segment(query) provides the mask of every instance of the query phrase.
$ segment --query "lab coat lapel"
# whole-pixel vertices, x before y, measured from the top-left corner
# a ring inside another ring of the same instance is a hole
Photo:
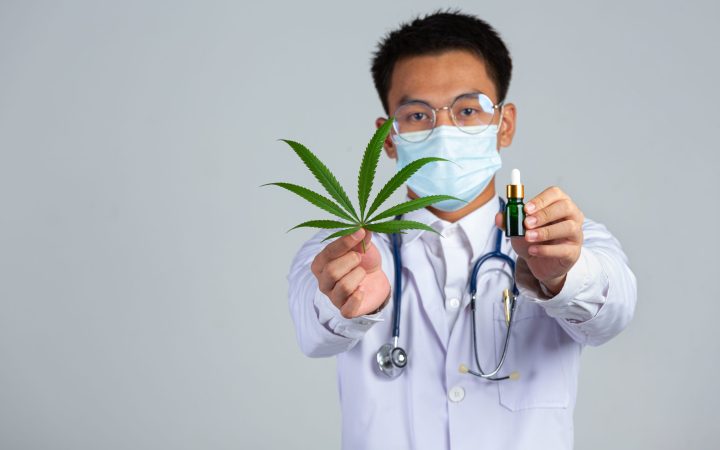
[[[420,309],[425,312],[428,319],[431,324],[438,339],[444,350],[447,351],[447,340],[448,332],[444,309],[441,303],[441,295],[431,295],[430,289],[437,291],[437,284],[435,281],[435,274],[428,261],[428,259],[420,239],[416,239],[403,246],[403,257],[404,265],[411,274],[418,289]]]

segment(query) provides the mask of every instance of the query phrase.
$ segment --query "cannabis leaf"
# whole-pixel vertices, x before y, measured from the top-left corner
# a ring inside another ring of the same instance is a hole
[[[431,157],[421,158],[411,162],[395,174],[381,189],[369,208],[367,206],[384,142],[390,131],[394,120],[391,116],[373,135],[364,152],[358,175],[358,198],[360,215],[358,215],[345,191],[332,173],[311,151],[301,144],[291,140],[281,139],[291,147],[332,198],[331,199],[302,186],[283,182],[267,183],[262,186],[273,185],[278,186],[296,194],[309,202],[343,220],[310,220],[297,225],[289,230],[305,227],[325,229],[340,229],[323,239],[326,240],[351,234],[361,228],[378,233],[401,233],[409,229],[419,229],[438,233],[432,227],[416,221],[404,220],[391,220],[380,222],[380,220],[414,211],[444,200],[460,200],[454,197],[446,195],[432,195],[410,200],[391,207],[377,214],[373,215],[388,198],[414,174],[427,163],[449,161],[443,158]],[[363,252],[365,244],[363,240]]]

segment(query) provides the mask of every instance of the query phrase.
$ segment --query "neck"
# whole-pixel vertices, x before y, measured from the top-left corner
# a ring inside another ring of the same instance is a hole
[[[461,219],[484,205],[495,197],[495,180],[494,176],[487,187],[476,198],[460,209],[456,211],[443,211],[428,205],[427,209],[440,219],[453,223]],[[408,195],[412,200],[419,197],[408,187]]]

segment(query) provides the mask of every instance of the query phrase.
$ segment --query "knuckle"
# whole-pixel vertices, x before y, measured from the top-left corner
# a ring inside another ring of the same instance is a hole
[[[333,259],[343,255],[351,247],[348,243],[346,238],[349,236],[345,236],[330,244],[328,249],[330,253],[330,257]]]
[[[337,282],[340,277],[340,269],[335,265],[328,265],[323,272],[328,280],[334,283]]]
[[[580,234],[582,233],[583,225],[583,221],[582,219],[578,220],[578,218],[574,218],[571,220],[573,224],[573,230],[576,234]]]
[[[320,254],[318,254],[313,260],[310,267],[311,268],[311,272],[317,277],[321,272],[322,271],[320,265],[321,264],[319,260],[320,258]]]
[[[549,240],[551,237],[551,233],[549,227],[546,227],[539,229],[540,237],[542,241]]]
[[[572,256],[574,251],[573,247],[569,246],[569,247],[565,249],[564,253],[564,257],[570,260]]]
[[[321,275],[318,279],[318,289],[324,294],[330,296],[333,283],[325,276]]]
[[[581,223],[580,223],[573,221],[571,223],[571,232],[574,234],[581,234],[582,230],[582,228]]]
[[[357,288],[358,283],[354,280],[344,279],[342,281],[341,288],[343,297],[346,298],[353,296],[353,294]]]
[[[547,209],[541,209],[539,213],[539,222],[541,223],[545,223],[549,222],[550,218],[550,215]]]
[[[571,247],[566,249],[562,252],[562,256],[560,259],[559,264],[565,269],[570,269],[574,263],[575,249]]]
[[[348,319],[352,318],[351,308],[348,307],[350,306],[347,301],[345,301],[340,309],[340,313],[344,318]]]
[[[359,299],[356,294],[351,295],[345,302],[341,311],[342,316],[349,319],[357,316],[356,313],[359,307]]]
[[[352,292],[349,281],[345,278],[336,283],[335,287],[333,290],[336,295],[341,298],[348,298]]]
[[[564,216],[565,214],[566,216],[570,209],[570,205],[566,199],[561,199],[556,202],[556,210]]]

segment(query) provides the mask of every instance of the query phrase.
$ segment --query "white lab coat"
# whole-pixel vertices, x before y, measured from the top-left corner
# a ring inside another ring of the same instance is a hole
[[[402,255],[403,263],[400,344],[408,352],[408,365],[400,376],[393,380],[378,372],[375,355],[379,347],[391,340],[393,307],[392,301],[378,314],[346,320],[318,287],[310,268],[311,261],[328,242],[320,242],[329,232],[320,232],[302,246],[292,263],[289,275],[289,305],[301,350],[310,357],[336,356],[339,393],[342,413],[342,443],[344,449],[455,449],[570,449],[573,445],[573,411],[575,404],[580,356],[584,345],[601,345],[624,329],[633,316],[636,299],[636,281],[617,240],[601,225],[587,219],[583,225],[584,242],[580,258],[570,271],[561,293],[549,299],[521,259],[517,263],[516,275],[520,294],[507,356],[501,375],[518,370],[520,380],[489,381],[458,372],[461,362],[475,368],[471,344],[469,295],[465,289],[457,320],[449,320],[446,311],[447,300],[437,267],[421,230],[403,234]],[[506,264],[492,259],[478,276],[477,334],[479,359],[485,371],[494,368],[502,350],[506,328],[500,293],[509,283]],[[461,220],[472,245],[472,260],[495,247],[494,216],[498,206],[493,201]],[[392,252],[388,236],[376,234],[372,238],[382,257],[382,267],[392,285],[394,281]],[[430,223],[436,217],[425,210],[409,213],[405,218]],[[508,239],[503,236],[502,251],[517,259]]]

